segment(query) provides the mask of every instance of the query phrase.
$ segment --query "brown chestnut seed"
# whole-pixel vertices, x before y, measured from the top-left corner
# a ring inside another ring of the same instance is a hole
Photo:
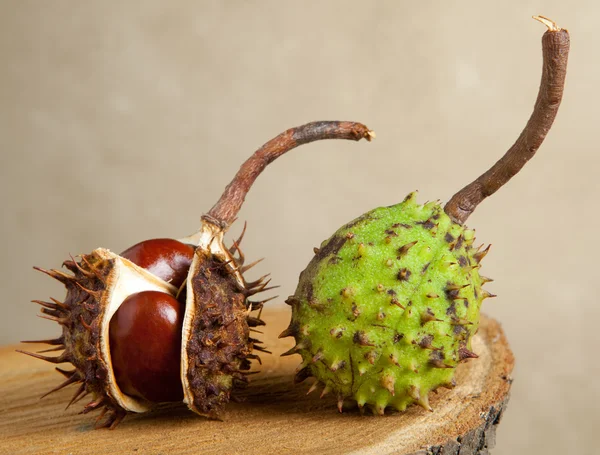
[[[116,382],[123,393],[155,402],[181,401],[184,397],[180,379],[181,337],[184,309],[184,305],[168,294],[156,291],[145,291],[130,295],[123,302],[109,322],[109,342],[112,364]]]
[[[193,259],[194,249],[193,245],[183,243],[177,240],[166,238],[160,238],[143,241],[129,248],[121,253],[120,255],[146,270],[179,289],[186,279],[190,265]]]
[[[272,298],[254,300],[252,296],[269,290],[267,276],[248,282],[245,275],[259,260],[244,266],[244,255],[240,247],[243,234],[229,247],[225,246],[224,235],[234,221],[253,182],[272,161],[300,145],[323,139],[371,140],[375,134],[364,125],[354,122],[320,121],[289,129],[266,143],[245,161],[218,201],[201,219],[201,226],[195,234],[179,240],[155,239],[135,245],[119,255],[101,247],[62,263],[68,271],[38,269],[65,285],[67,294],[64,300],[34,301],[42,306],[43,317],[62,325],[62,334],[55,339],[39,341],[52,345],[51,351],[63,350],[57,357],[22,351],[26,354],[56,364],[70,362],[72,369],[56,368],[67,379],[45,395],[73,384],[77,387],[69,406],[89,394],[91,399],[81,413],[101,410],[97,422],[103,427],[115,428],[128,412],[148,412],[156,402],[183,399],[190,409],[200,415],[216,419],[234,391],[247,384],[251,361],[260,359],[255,351],[269,353],[253,335],[251,328],[265,323],[259,318],[263,305]],[[179,384],[174,384],[174,372],[179,374]]]

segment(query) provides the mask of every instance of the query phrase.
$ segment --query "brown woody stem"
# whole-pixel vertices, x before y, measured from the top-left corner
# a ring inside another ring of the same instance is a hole
[[[300,145],[319,140],[330,139],[344,139],[357,141],[364,138],[370,141],[376,135],[363,124],[353,122],[331,121],[321,121],[309,123],[295,128],[289,129],[268,142],[255,152],[242,166],[232,181],[227,187],[219,200],[202,219],[218,224],[225,228],[230,225],[235,219],[244,201],[246,195],[254,182],[266,166],[285,153]]]
[[[543,60],[543,71],[538,95],[533,112],[527,124],[515,143],[497,163],[481,176],[455,194],[443,209],[455,223],[463,224],[479,204],[487,197],[494,193],[520,171],[527,161],[532,158],[548,133],[556,116],[563,95],[570,42],[569,34],[566,30],[560,29],[552,20],[539,16],[533,18],[543,23],[548,27],[542,38]]]

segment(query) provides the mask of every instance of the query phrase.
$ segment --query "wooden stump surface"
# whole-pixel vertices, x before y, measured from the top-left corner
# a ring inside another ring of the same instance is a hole
[[[151,413],[128,416],[115,430],[94,430],[95,414],[79,415],[83,401],[64,411],[76,387],[64,389],[40,400],[40,396],[60,383],[62,376],[55,372],[52,365],[15,352],[17,348],[35,351],[38,345],[0,347],[0,453],[13,454],[226,454],[437,454],[486,454],[494,443],[495,430],[507,402],[514,359],[499,324],[483,316],[479,332],[473,340],[473,350],[480,356],[459,366],[456,375],[458,386],[452,390],[442,389],[431,397],[432,413],[414,405],[403,413],[391,413],[381,417],[367,413],[363,416],[354,408],[338,414],[335,397],[318,398],[319,391],[306,396],[311,380],[293,386],[292,378],[300,356],[282,357],[278,355],[293,346],[291,339],[278,340],[277,335],[286,327],[290,317],[288,311],[272,310],[264,313],[267,324],[263,338],[273,354],[263,354],[259,374],[252,376],[251,387],[238,393],[244,401],[229,404],[222,421],[211,421],[193,414],[183,405],[164,405]]]

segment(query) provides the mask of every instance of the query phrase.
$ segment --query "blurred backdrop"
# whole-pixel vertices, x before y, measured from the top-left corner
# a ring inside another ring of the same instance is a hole
[[[598,259],[598,137],[600,68],[598,26],[600,6],[596,1],[421,2],[307,1],[303,2],[139,1],[5,1],[0,2],[0,133],[3,255],[0,342],[4,344],[56,334],[56,325],[35,317],[39,309],[29,300],[63,295],[61,285],[32,270],[32,266],[58,267],[65,258],[102,246],[118,252],[145,238],[185,236],[198,228],[200,215],[211,207],[245,158],[263,143],[283,130],[312,120],[331,119],[362,121],[378,133],[374,143],[327,141],[297,149],[271,165],[253,187],[231,235],[237,235],[246,219],[249,225],[244,246],[248,258],[267,257],[256,269],[255,276],[271,271],[280,288],[276,307],[294,290],[299,273],[313,256],[312,249],[342,224],[374,207],[399,202],[408,192],[419,188],[421,201],[447,198],[494,163],[517,137],[530,114],[537,92],[541,66],[540,38],[546,28],[531,19],[532,14],[546,14],[572,33],[572,48],[566,93],[555,126],[537,156],[503,189],[481,205],[469,221],[481,242],[494,244],[482,271],[497,280],[487,288],[500,297],[484,302],[484,311],[502,322],[517,358],[512,400],[499,433],[496,454],[547,453],[592,453],[593,430],[600,428],[597,349],[599,344]]]

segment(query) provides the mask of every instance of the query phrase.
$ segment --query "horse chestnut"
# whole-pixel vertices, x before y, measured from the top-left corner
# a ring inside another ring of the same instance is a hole
[[[160,238],[143,241],[134,245],[121,253],[120,256],[127,259],[167,282],[178,288],[185,282],[194,254],[194,246],[183,243],[177,240],[166,238]]]
[[[70,362],[74,368],[70,370],[58,369],[67,379],[51,392],[72,384],[79,384],[71,403],[90,393],[93,398],[81,411],[85,413],[98,409],[107,417],[102,426],[115,427],[128,412],[145,413],[157,402],[182,400],[196,413],[216,419],[235,388],[246,385],[252,360],[259,358],[254,351],[267,352],[258,340],[250,336],[251,328],[265,323],[257,316],[251,316],[251,311],[260,311],[267,300],[249,300],[253,295],[268,290],[266,276],[250,282],[243,276],[256,262],[244,266],[244,256],[240,248],[241,237],[229,247],[225,246],[224,235],[234,221],[252,184],[269,163],[299,145],[322,139],[370,140],[374,135],[364,125],[352,122],[313,122],[284,132],[261,147],[242,166],[217,203],[204,215],[198,232],[180,241],[171,239],[152,239],[137,244],[118,255],[102,247],[63,263],[70,272],[37,269],[62,282],[68,288],[65,301],[38,301],[46,318],[62,325],[62,335],[55,339],[42,341],[63,352],[55,357],[25,352],[29,355],[54,363]]]
[[[109,341],[112,365],[116,381],[122,392],[153,402],[182,401],[183,395],[180,374],[181,348],[181,336],[184,311],[184,305],[167,293],[156,291],[145,291],[130,295],[123,302],[109,322]]]

